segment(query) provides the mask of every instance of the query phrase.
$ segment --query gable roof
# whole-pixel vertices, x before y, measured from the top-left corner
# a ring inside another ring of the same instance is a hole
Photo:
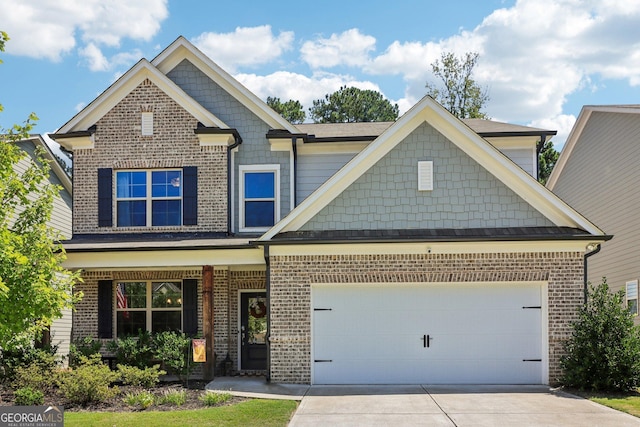
[[[287,216],[263,235],[259,240],[264,241],[269,240],[278,234],[298,230],[396,146],[422,123],[427,122],[463,151],[557,226],[583,229],[593,235],[604,236],[604,232],[573,209],[539,183],[463,122],[456,118],[428,95],[388,128],[345,166],[322,185]]]
[[[224,128],[229,128],[226,124],[193,99],[165,75],[161,72],[146,59],[142,59],[87,106],[61,127],[55,135],[59,136],[87,130],[146,79],[148,79],[157,86],[205,126]]]
[[[550,175],[546,185],[552,191],[575,147],[577,142],[580,138],[585,127],[593,112],[597,112],[627,114],[640,114],[640,105],[585,105],[582,109],[568,137],[557,161]]]
[[[296,128],[255,95],[182,36],[179,36],[176,40],[150,62],[163,74],[167,74],[185,59],[189,61],[208,77],[241,103],[273,129],[284,129],[297,134]]]

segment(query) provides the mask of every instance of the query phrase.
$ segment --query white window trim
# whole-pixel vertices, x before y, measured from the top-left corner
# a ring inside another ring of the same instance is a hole
[[[268,230],[272,227],[244,227],[245,219],[244,204],[245,200],[244,195],[244,176],[245,172],[274,172],[275,177],[274,188],[274,209],[275,213],[274,224],[280,220],[280,164],[269,164],[265,165],[243,165],[239,166],[239,184],[238,188],[239,222],[239,232],[263,232]]]
[[[117,319],[117,312],[146,312],[146,331],[151,333],[152,319],[152,313],[158,311],[180,311],[180,331],[184,330],[183,320],[184,298],[184,282],[181,280],[161,280],[120,280],[114,281],[115,286],[113,286],[114,292],[113,298],[114,316],[113,315],[114,331],[114,336],[117,337],[118,330]],[[125,308],[117,308],[117,285],[121,283],[142,283],[146,283],[146,308],[133,308],[129,307]],[[161,282],[181,283],[181,304],[179,308],[171,307],[164,307],[152,308],[152,283],[158,283]]]
[[[115,192],[115,207],[116,219],[115,223],[117,228],[156,227],[175,227],[182,226],[184,221],[183,212],[180,216],[180,224],[163,226],[153,226],[152,223],[153,217],[152,202],[155,200],[180,200],[182,209],[184,209],[184,202],[183,198],[184,194],[183,187],[184,171],[180,168],[163,168],[159,169],[124,169],[115,171],[116,175],[114,190]],[[118,212],[117,205],[119,201],[139,201],[143,198],[119,198],[117,195],[118,185],[117,174],[123,172],[146,172],[146,187],[147,193],[145,197],[146,207],[146,224],[143,226],[117,226],[118,222],[117,213]],[[152,172],[164,172],[167,171],[176,171],[180,172],[181,181],[180,196],[166,197],[158,197],[154,198],[152,195]]]
[[[625,297],[626,307],[629,308],[629,301],[631,301],[635,300],[636,302],[636,311],[631,313],[636,316],[638,315],[638,305],[639,307],[638,300],[638,280],[634,280],[626,282],[625,289]],[[635,297],[629,298],[629,289],[635,287],[635,292],[632,292],[632,294],[635,293]]]

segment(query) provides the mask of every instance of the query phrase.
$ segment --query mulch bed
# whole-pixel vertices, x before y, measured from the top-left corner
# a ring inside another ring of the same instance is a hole
[[[130,406],[125,403],[123,397],[128,393],[136,393],[144,390],[152,392],[156,396],[162,396],[165,392],[185,390],[187,396],[186,401],[183,405],[177,406],[168,404],[164,405],[153,405],[146,409],[146,411],[169,411],[195,409],[199,409],[207,407],[204,403],[199,400],[200,396],[205,392],[206,381],[190,380],[188,388],[179,382],[162,382],[155,387],[148,389],[130,386],[118,386],[120,393],[106,402],[91,404],[84,406],[69,403],[63,396],[55,392],[45,395],[44,405],[63,406],[65,411],[72,412],[88,411],[93,412],[137,412],[142,410],[136,406]],[[14,405],[14,398],[13,391],[5,385],[0,384],[0,406],[10,406]],[[240,397],[234,396],[222,405],[229,405],[238,403],[247,399]]]

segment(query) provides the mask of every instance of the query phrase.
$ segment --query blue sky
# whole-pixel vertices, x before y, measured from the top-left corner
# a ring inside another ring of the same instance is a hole
[[[425,94],[425,82],[435,82],[430,65],[446,50],[460,55],[472,51],[481,54],[474,76],[491,96],[486,109],[490,117],[497,120],[558,130],[555,145],[561,148],[583,104],[640,104],[640,1],[618,0],[459,0],[333,1],[313,2],[291,1],[259,1],[209,2],[189,0],[0,0],[0,28],[12,37],[0,59],[0,102],[6,108],[0,115],[0,129],[22,122],[33,110],[39,117],[37,133],[54,132],[141,58],[151,59],[182,34],[264,100],[268,96],[299,100],[306,106],[343,85],[379,90],[404,112]]]

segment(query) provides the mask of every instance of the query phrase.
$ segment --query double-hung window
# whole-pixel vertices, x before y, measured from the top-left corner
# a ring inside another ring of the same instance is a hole
[[[279,165],[251,165],[249,166],[240,166],[240,231],[264,231],[275,224],[279,219],[280,214],[279,209]]]
[[[182,225],[182,169],[169,169],[167,170],[140,170],[116,171],[116,177],[117,227],[176,226]]]
[[[171,331],[182,331],[182,283],[178,281],[124,281],[116,283],[116,315],[117,337],[123,337],[129,335],[137,335],[140,330],[152,332]]]

